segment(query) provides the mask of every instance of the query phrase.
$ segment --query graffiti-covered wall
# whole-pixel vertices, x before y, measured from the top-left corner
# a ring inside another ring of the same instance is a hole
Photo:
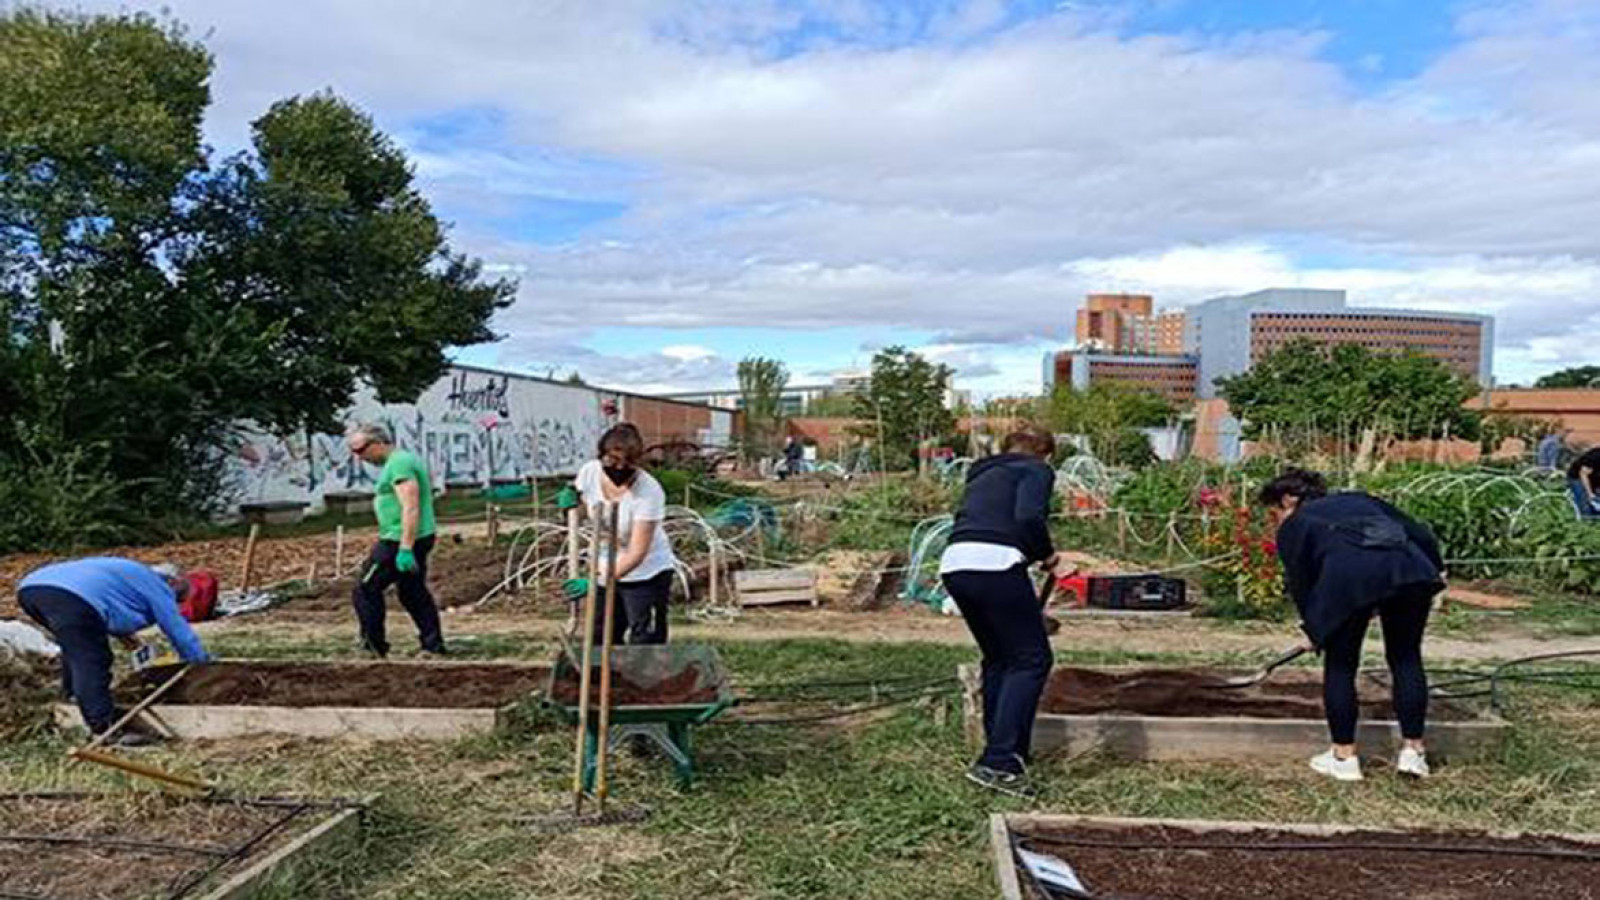
[[[380,404],[370,391],[362,391],[346,416],[347,424],[374,422],[388,426],[399,446],[425,457],[436,484],[457,486],[572,474],[583,461],[592,458],[599,435],[625,412],[622,396],[602,390],[468,367],[456,367],[412,404]],[[295,500],[319,504],[325,491],[370,490],[378,471],[351,458],[341,434],[321,434],[285,440],[258,434],[245,436],[237,451],[239,499],[244,502]],[[669,439],[709,442],[728,431],[728,423],[709,421],[697,433],[665,436],[641,422],[648,443]]]

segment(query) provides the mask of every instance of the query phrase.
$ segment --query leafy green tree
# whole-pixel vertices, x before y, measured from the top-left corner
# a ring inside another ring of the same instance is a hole
[[[1217,380],[1219,392],[1242,423],[1245,439],[1270,438],[1291,452],[1303,452],[1331,443],[1353,449],[1365,429],[1405,439],[1451,436],[1474,440],[1479,435],[1480,415],[1464,405],[1480,391],[1472,379],[1457,374],[1439,360],[1411,351],[1399,354],[1376,353],[1356,344],[1341,344],[1330,347],[1307,341],[1296,341],[1257,362],[1249,372]]]
[[[935,364],[903,347],[893,346],[878,352],[873,358],[870,381],[866,390],[855,397],[856,415],[869,424],[863,426],[864,434],[881,441],[880,457],[890,468],[916,464],[918,448],[926,441],[945,437],[955,430],[955,416],[946,406],[945,396],[953,370],[944,365]]]
[[[743,404],[745,441],[747,449],[759,455],[768,455],[776,450],[776,437],[784,421],[780,407],[782,394],[788,382],[789,372],[781,361],[759,357],[747,357],[737,365],[737,375]]]
[[[250,419],[280,432],[329,425],[362,380],[388,399],[412,398],[444,370],[444,347],[485,340],[491,311],[509,301],[510,284],[481,282],[477,264],[447,251],[441,227],[412,186],[405,158],[361,114],[331,96],[286,101],[257,122],[255,149],[213,169],[201,144],[200,124],[209,101],[210,55],[177,25],[145,15],[92,16],[21,9],[0,14],[0,313],[9,340],[0,341],[0,481],[8,496],[58,483],[63,497],[35,499],[53,511],[6,539],[18,543],[64,542],[95,532],[125,536],[159,518],[201,513],[226,499],[224,452],[238,422]]]
[[[1067,385],[1059,385],[1053,394],[1043,400],[1040,419],[1055,432],[1086,435],[1095,456],[1104,462],[1115,465],[1144,465],[1154,456],[1148,438],[1136,429],[1161,426],[1170,422],[1175,413],[1173,405],[1161,394],[1111,382],[1101,382],[1081,391]]]
[[[1600,366],[1590,365],[1565,369],[1543,376],[1536,381],[1535,386],[1541,388],[1600,388]]]
[[[805,413],[808,417],[820,418],[843,419],[854,418],[857,412],[856,405],[856,400],[853,395],[840,393],[826,395],[813,400],[806,406]]]

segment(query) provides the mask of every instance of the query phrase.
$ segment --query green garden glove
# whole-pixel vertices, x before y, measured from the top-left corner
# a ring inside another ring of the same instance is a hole
[[[574,602],[583,599],[587,595],[589,587],[589,580],[584,578],[576,578],[565,581],[562,588],[567,599]]]
[[[556,505],[558,509],[565,510],[577,508],[579,504],[579,500],[578,493],[572,485],[568,484],[561,488],[556,497]]]
[[[395,564],[398,571],[405,573],[412,573],[418,571],[418,564],[413,550],[409,549],[400,549],[397,553],[395,560]]]

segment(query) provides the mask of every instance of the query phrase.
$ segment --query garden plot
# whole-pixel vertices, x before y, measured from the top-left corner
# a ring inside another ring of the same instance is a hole
[[[1212,669],[1172,669],[1064,667],[1051,672],[1034,730],[1033,749],[1036,753],[1059,751],[1073,755],[1098,749],[1135,760],[1175,760],[1300,759],[1327,740],[1319,673],[1303,670],[1280,670],[1262,684],[1244,689],[1222,689],[1217,686],[1237,672]],[[1431,755],[1440,758],[1482,755],[1498,747],[1510,727],[1502,719],[1436,700],[1430,705],[1428,738]],[[1368,752],[1394,750],[1399,737],[1385,687],[1370,678],[1362,684],[1361,744]],[[958,669],[965,689],[965,713],[969,731],[981,728],[982,704],[975,667]]]
[[[111,795],[48,793],[0,795],[0,896],[16,900],[242,900],[270,883],[281,884],[360,828],[360,806],[286,798],[181,800],[150,793]]]
[[[1075,893],[1056,894],[1106,900],[1277,900],[1288,897],[1338,897],[1344,900],[1376,900],[1403,897],[1425,900],[1589,900],[1600,896],[1600,836],[1376,829],[1330,826],[1037,815],[994,816],[991,823],[991,845],[1003,900],[1046,900],[1048,896],[1022,859],[1024,853],[1044,854],[1066,863],[1082,887]]]
[[[150,710],[156,721],[181,738],[231,738],[274,733],[313,737],[423,738],[446,739],[493,731],[518,702],[540,691],[549,676],[546,665],[483,663],[229,661],[194,668]],[[151,671],[144,679],[121,683],[118,689],[125,700],[133,700],[175,673],[171,667]],[[63,704],[56,707],[58,721],[65,725],[80,724],[75,707]]]

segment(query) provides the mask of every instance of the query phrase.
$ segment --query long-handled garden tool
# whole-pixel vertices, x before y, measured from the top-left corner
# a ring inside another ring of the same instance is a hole
[[[1205,686],[1215,689],[1241,689],[1258,685],[1267,679],[1275,670],[1309,652],[1311,648],[1304,645],[1297,645],[1252,674],[1240,676]]]
[[[573,783],[573,815],[580,819],[583,813],[585,752],[588,733],[592,667],[591,663],[594,641],[594,627],[596,615],[597,581],[592,572],[587,584],[584,604],[581,659],[575,660],[579,682],[578,705],[579,711],[576,732]],[[590,534],[589,557],[591,568],[596,564],[599,552],[600,529],[597,525]]]
[[[127,713],[85,746],[67,751],[69,758],[118,769],[129,774],[153,780],[167,789],[179,793],[201,796],[212,793],[214,786],[200,779],[175,774],[145,763],[126,759],[102,749],[103,745],[131,721],[143,713],[159,699],[173,688],[188,674],[192,667],[186,665],[144,698]]]
[[[614,503],[607,511],[606,528],[607,532],[606,585],[600,667],[599,715],[595,792],[598,814],[604,819],[608,793],[607,770],[612,698],[612,676],[611,657],[613,645],[613,629],[616,615],[619,514],[620,506]]]

